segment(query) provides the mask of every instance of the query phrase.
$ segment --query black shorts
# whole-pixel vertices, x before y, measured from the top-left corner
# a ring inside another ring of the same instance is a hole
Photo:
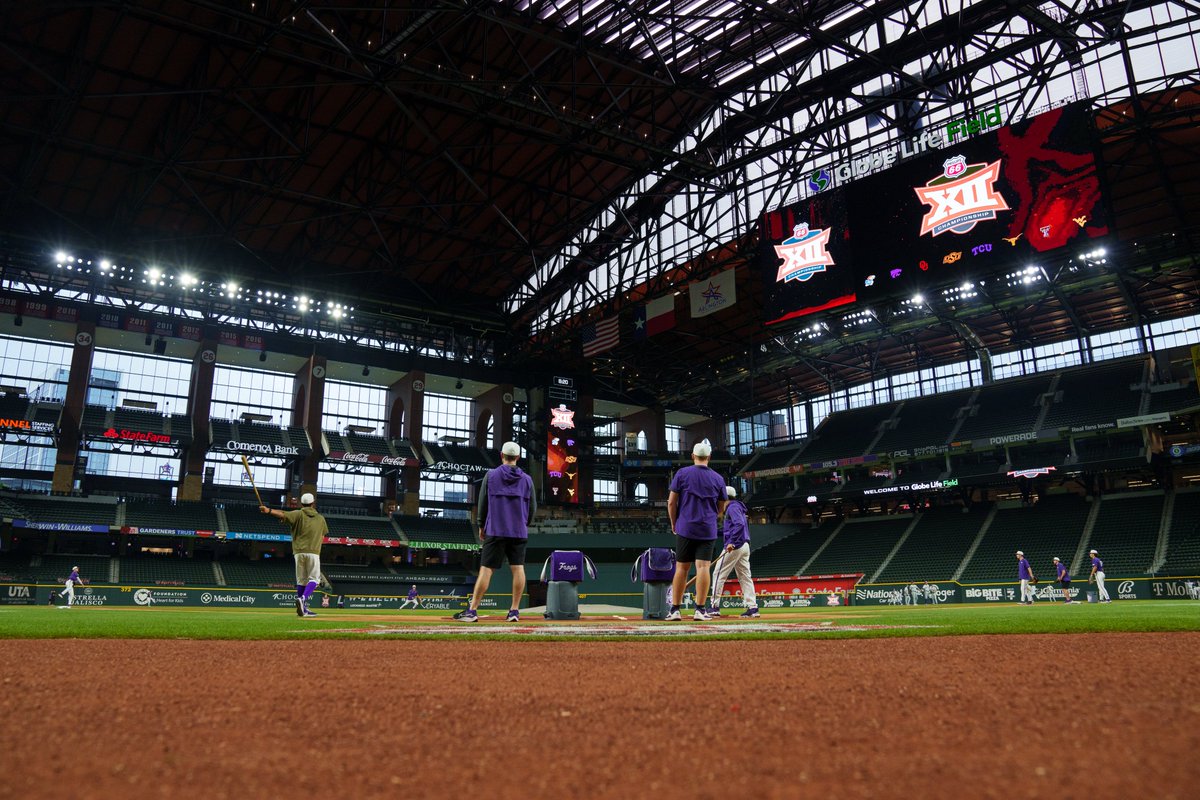
[[[698,540],[676,535],[676,561],[683,563],[693,563],[697,561],[711,561],[716,540]]]
[[[501,568],[506,557],[510,566],[524,566],[527,540],[513,537],[507,537],[487,536],[482,544],[481,557],[481,566],[494,570]]]
[[[1071,584],[1071,580],[1067,579],[1060,579],[1060,583],[1063,588],[1068,588]]]

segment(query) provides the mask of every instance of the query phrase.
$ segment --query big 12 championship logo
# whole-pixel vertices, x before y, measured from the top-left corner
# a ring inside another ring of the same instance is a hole
[[[793,280],[805,282],[835,263],[827,248],[830,239],[831,229],[810,230],[809,225],[804,223],[795,226],[793,230],[793,236],[774,246],[775,252],[784,262],[779,265],[776,282],[785,282]]]
[[[919,199],[929,207],[922,220],[920,235],[929,234],[934,237],[946,232],[964,234],[972,230],[980,221],[996,219],[997,212],[1009,210],[1005,198],[994,188],[1000,174],[1001,160],[987,164],[966,164],[965,156],[957,155],[944,162],[942,175],[935,178],[924,186],[913,188]]]

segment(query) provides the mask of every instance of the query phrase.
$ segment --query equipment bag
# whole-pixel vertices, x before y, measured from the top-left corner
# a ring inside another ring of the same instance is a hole
[[[668,582],[673,580],[676,560],[674,551],[669,548],[649,548],[636,559],[631,572],[631,582]]]
[[[540,578],[543,583],[550,581],[565,581],[575,583],[582,582],[585,576],[595,579],[598,575],[594,562],[580,551],[556,551],[552,552],[550,556],[544,563]]]

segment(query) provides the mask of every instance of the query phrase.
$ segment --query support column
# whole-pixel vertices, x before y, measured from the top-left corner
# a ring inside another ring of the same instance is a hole
[[[630,433],[635,434],[644,431],[648,451],[655,454],[663,454],[666,450],[665,411],[661,408],[651,408],[631,415],[622,419],[621,424],[622,435]],[[665,501],[668,497],[669,475],[656,476],[643,472],[642,477],[626,479],[626,499],[633,499],[636,483],[643,482],[647,485],[649,502]]]
[[[593,438],[595,434],[594,417],[594,396],[580,393],[577,400],[576,426],[584,433],[581,437],[585,443],[581,443],[579,450],[579,504],[589,508],[594,503],[594,484],[595,472],[594,468],[595,446]]]
[[[474,444],[478,447],[486,447],[486,428],[489,417],[494,423],[494,441],[491,449],[498,450],[503,443],[511,440],[513,436],[513,427],[512,422],[514,393],[512,384],[501,384],[476,398],[474,402],[475,408],[475,425]]]
[[[392,436],[402,436],[408,440],[419,457],[423,450],[423,416],[425,381],[424,370],[414,370],[388,387],[387,399],[391,413],[389,428]],[[420,490],[420,467],[405,467],[402,473],[405,492],[399,510],[408,516],[419,514]]]
[[[312,355],[295,375],[293,413],[293,424],[305,428],[310,438],[316,445],[308,457],[292,468],[292,484],[298,477],[301,484],[299,492],[315,492],[320,462],[324,455],[319,444],[321,439],[324,386],[327,368],[326,357],[319,355]]]
[[[187,410],[187,414],[192,421],[193,441],[183,459],[183,476],[178,495],[179,500],[198,501],[202,499],[205,461],[209,446],[212,397],[218,346],[215,340],[205,338],[198,347],[192,363]]]
[[[60,434],[52,482],[52,491],[58,493],[69,493],[74,489],[75,469],[81,442],[81,425],[94,354],[95,338],[95,323],[88,321],[80,321],[77,326],[62,414],[60,422]]]

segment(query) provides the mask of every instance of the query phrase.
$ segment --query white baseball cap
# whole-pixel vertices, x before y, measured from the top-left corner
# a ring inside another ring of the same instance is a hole
[[[1016,555],[1022,556],[1024,555],[1023,551],[1019,550],[1017,552],[1016,550]]]
[[[1052,558],[1053,562],[1060,562],[1060,559],[1057,557]]]
[[[707,458],[711,456],[712,449],[710,443],[706,440],[695,444],[692,451],[692,455],[699,458]]]
[[[315,504],[315,497],[311,492],[307,492],[301,495],[300,500],[301,505],[309,506]]]
[[[511,441],[503,444],[501,451],[502,455],[513,457],[516,456],[520,456],[520,446],[516,443]]]
[[[736,488],[731,486],[726,486],[726,493],[729,498],[736,498],[737,494]]]
[[[1092,549],[1088,552],[1091,554],[1098,554],[1098,552],[1096,549]]]

